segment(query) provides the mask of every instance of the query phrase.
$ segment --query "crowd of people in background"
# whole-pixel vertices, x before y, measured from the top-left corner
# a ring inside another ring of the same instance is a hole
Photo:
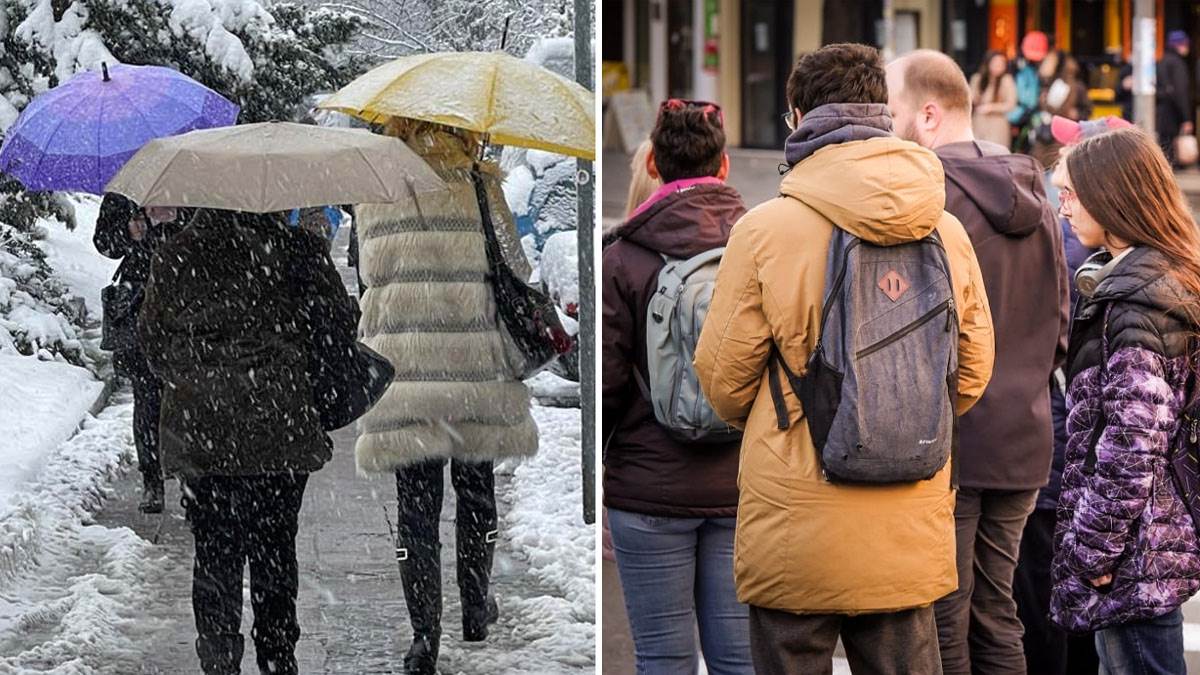
[[[1101,86],[1089,86],[1089,71],[1069,51],[1053,48],[1050,37],[1040,31],[1031,31],[1022,38],[1018,59],[1011,61],[1000,51],[987,51],[969,80],[972,106],[972,125],[976,138],[1007,146],[1013,152],[1033,154],[1046,168],[1055,163],[1060,145],[1054,137],[1049,125],[1055,116],[1074,121],[1091,119],[1094,106],[1089,90],[1106,88]],[[1195,151],[1187,149],[1180,155],[1180,143],[1194,147],[1194,124],[1193,91],[1200,82],[1200,68],[1193,74],[1186,61],[1190,51],[1190,39],[1186,31],[1176,30],[1168,33],[1161,60],[1157,63],[1155,94],[1155,127],[1158,143],[1174,167],[1196,163]],[[1120,108],[1120,118],[1133,122],[1134,75],[1131,63],[1118,59],[1109,103]]]
[[[828,673],[839,638],[855,673],[1185,673],[1181,605],[1200,588],[1200,547],[1192,505],[1200,502],[1200,480],[1179,461],[1197,456],[1195,338],[1200,337],[1200,234],[1173,174],[1174,138],[1192,131],[1186,79],[1160,89],[1158,140],[1114,116],[1091,121],[1091,104],[1078,61],[1031,32],[1015,65],[993,51],[969,77],[944,53],[919,50],[885,65],[874,47],[838,43],[799,57],[787,81],[787,136],[778,198],[752,206],[727,183],[724,119],[717,103],[674,99],[663,102],[650,138],[635,155],[627,219],[605,237],[602,279],[604,497],[640,673],[692,673],[701,653],[711,673]],[[1159,80],[1178,77],[1187,35],[1171,33]]]

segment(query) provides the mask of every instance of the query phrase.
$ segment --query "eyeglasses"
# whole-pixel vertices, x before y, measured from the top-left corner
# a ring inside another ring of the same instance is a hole
[[[659,112],[659,118],[664,111],[679,111],[690,108],[700,109],[705,115],[716,113],[720,125],[724,127],[724,116],[720,105],[712,102],[675,98],[664,100],[660,105]]]
[[[790,110],[781,115],[784,123],[790,131],[794,132],[796,128],[795,121],[794,111]]]

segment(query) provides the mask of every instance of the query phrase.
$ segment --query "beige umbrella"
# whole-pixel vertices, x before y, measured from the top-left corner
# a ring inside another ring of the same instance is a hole
[[[422,192],[446,189],[438,175],[400,140],[360,130],[329,128],[281,122],[271,122],[196,131],[147,143],[108,184],[107,191],[122,194],[141,206],[205,207],[261,213],[335,204],[394,202],[411,189]]]

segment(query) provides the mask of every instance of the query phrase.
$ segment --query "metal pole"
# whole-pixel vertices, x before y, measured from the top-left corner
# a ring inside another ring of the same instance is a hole
[[[595,319],[594,242],[594,192],[593,165],[591,161],[577,160],[577,237],[579,272],[579,320],[580,395],[582,418],[582,502],[584,523],[593,524],[596,518],[596,462],[596,384],[595,361],[596,338]],[[592,67],[591,24],[591,2],[587,0],[574,0],[574,27],[576,80],[583,86],[594,91]]]
[[[885,63],[891,61],[896,55],[895,32],[895,15],[894,0],[883,0],[883,13],[882,17],[884,34],[883,36],[882,55]]]
[[[1133,42],[1132,49],[1133,68],[1134,122],[1153,137],[1155,133],[1155,114],[1156,68],[1155,60],[1157,29],[1154,0],[1136,0],[1132,31]]]

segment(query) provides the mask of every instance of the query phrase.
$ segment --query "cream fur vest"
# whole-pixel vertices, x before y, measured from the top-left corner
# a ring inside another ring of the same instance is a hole
[[[387,205],[360,205],[356,211],[360,252],[360,271],[368,288],[363,297],[360,333],[365,343],[387,357],[396,368],[396,378],[377,405],[360,420],[356,454],[360,472],[386,472],[427,458],[448,457],[482,461],[536,453],[539,436],[530,412],[530,396],[525,384],[514,377],[510,344],[501,336],[488,270],[485,244],[474,187],[467,172],[469,156],[434,153],[425,157],[450,186],[449,192],[425,194]],[[529,269],[516,240],[516,232],[495,178],[488,177],[494,224],[505,245],[507,258],[519,274]]]

